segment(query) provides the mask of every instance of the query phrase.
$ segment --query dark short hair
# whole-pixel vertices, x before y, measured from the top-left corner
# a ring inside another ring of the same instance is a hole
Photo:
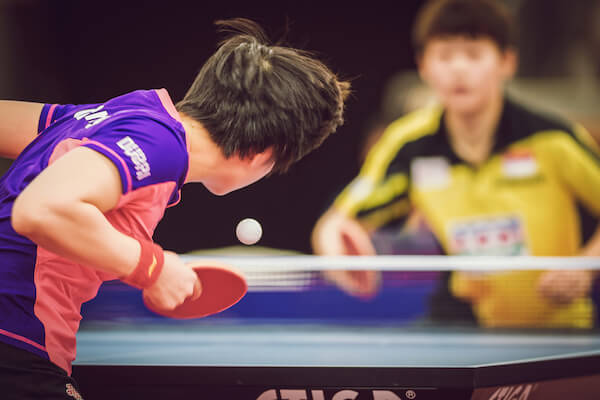
[[[344,101],[349,93],[349,83],[341,80],[321,62],[305,51],[270,43],[261,27],[249,20],[242,18],[215,22],[221,31],[229,34],[203,66],[183,99],[175,105],[177,110],[199,122],[206,128],[212,139],[221,149],[226,157],[236,154],[243,157],[259,153],[272,146],[273,150],[274,172],[286,171],[291,165],[316,148],[343,122]]]
[[[494,41],[502,51],[516,45],[515,41],[514,22],[510,10],[500,2],[492,0],[429,0],[418,14],[413,29],[413,46],[418,54],[422,52],[430,39],[452,36],[465,36],[475,38],[486,37]]]

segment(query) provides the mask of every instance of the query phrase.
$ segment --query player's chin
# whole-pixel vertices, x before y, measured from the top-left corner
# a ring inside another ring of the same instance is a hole
[[[481,109],[481,101],[473,96],[468,96],[464,95],[462,96],[452,96],[447,107],[455,112],[462,114],[468,114],[475,113]]]
[[[222,196],[250,185],[254,183],[262,178],[262,176],[256,176],[252,175],[250,176],[232,177],[228,177],[208,182],[203,180],[202,184],[212,193],[218,196]]]
[[[228,190],[227,188],[217,187],[213,187],[207,186],[205,185],[208,191],[217,196],[222,196],[227,195],[227,194],[232,192],[234,190]]]
[[[248,186],[258,181],[260,177],[256,178],[242,179],[237,180],[233,180],[229,182],[222,182],[214,185],[205,183],[205,187],[212,193],[216,195],[221,196],[225,195]]]
[[[236,185],[234,186],[219,186],[213,187],[209,186],[205,186],[208,190],[210,192],[216,196],[225,196],[225,195],[240,189],[249,185]]]
[[[205,183],[204,185],[207,189],[209,191],[213,194],[219,196],[223,196],[228,194],[243,187],[244,186],[232,185],[227,185],[219,184],[215,185],[207,184]]]

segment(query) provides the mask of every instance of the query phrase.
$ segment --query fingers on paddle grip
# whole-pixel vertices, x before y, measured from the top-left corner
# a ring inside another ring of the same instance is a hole
[[[199,280],[201,279],[196,279],[194,286],[193,292],[191,296],[191,299],[194,300],[198,299],[201,295],[203,290],[201,281]]]

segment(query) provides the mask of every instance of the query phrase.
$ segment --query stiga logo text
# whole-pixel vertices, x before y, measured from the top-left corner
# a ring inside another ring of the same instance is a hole
[[[256,400],[406,400],[411,400],[416,399],[416,392],[407,389],[402,397],[399,392],[386,390],[363,390],[359,391],[351,390],[342,390],[334,392],[319,390],[289,389],[271,389],[262,393]]]
[[[536,386],[535,384],[528,384],[526,385],[500,387],[492,394],[489,400],[528,400],[532,392],[535,390]]]

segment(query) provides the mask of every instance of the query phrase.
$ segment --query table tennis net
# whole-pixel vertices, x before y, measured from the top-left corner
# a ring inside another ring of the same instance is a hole
[[[204,254],[200,255],[182,255],[184,261],[215,260],[229,264],[243,273],[248,283],[248,293],[239,303],[224,312],[208,318],[212,320],[240,319],[290,322],[343,323],[349,322],[405,324],[464,324],[492,327],[595,329],[598,325],[597,318],[600,293],[599,279],[594,277],[600,268],[600,258],[584,257],[558,257],[426,256],[348,256],[330,257],[303,255],[251,255]],[[97,298],[83,309],[84,319],[153,317],[139,301],[139,292],[119,282],[104,284]],[[376,277],[374,289],[369,294],[353,292],[335,279],[336,274],[359,276],[365,272]],[[583,272],[589,276],[590,281],[584,290],[569,282],[568,273],[577,274]],[[560,278],[541,290],[540,285],[544,275],[558,272]],[[554,288],[559,293],[573,295],[571,299],[551,297]]]

